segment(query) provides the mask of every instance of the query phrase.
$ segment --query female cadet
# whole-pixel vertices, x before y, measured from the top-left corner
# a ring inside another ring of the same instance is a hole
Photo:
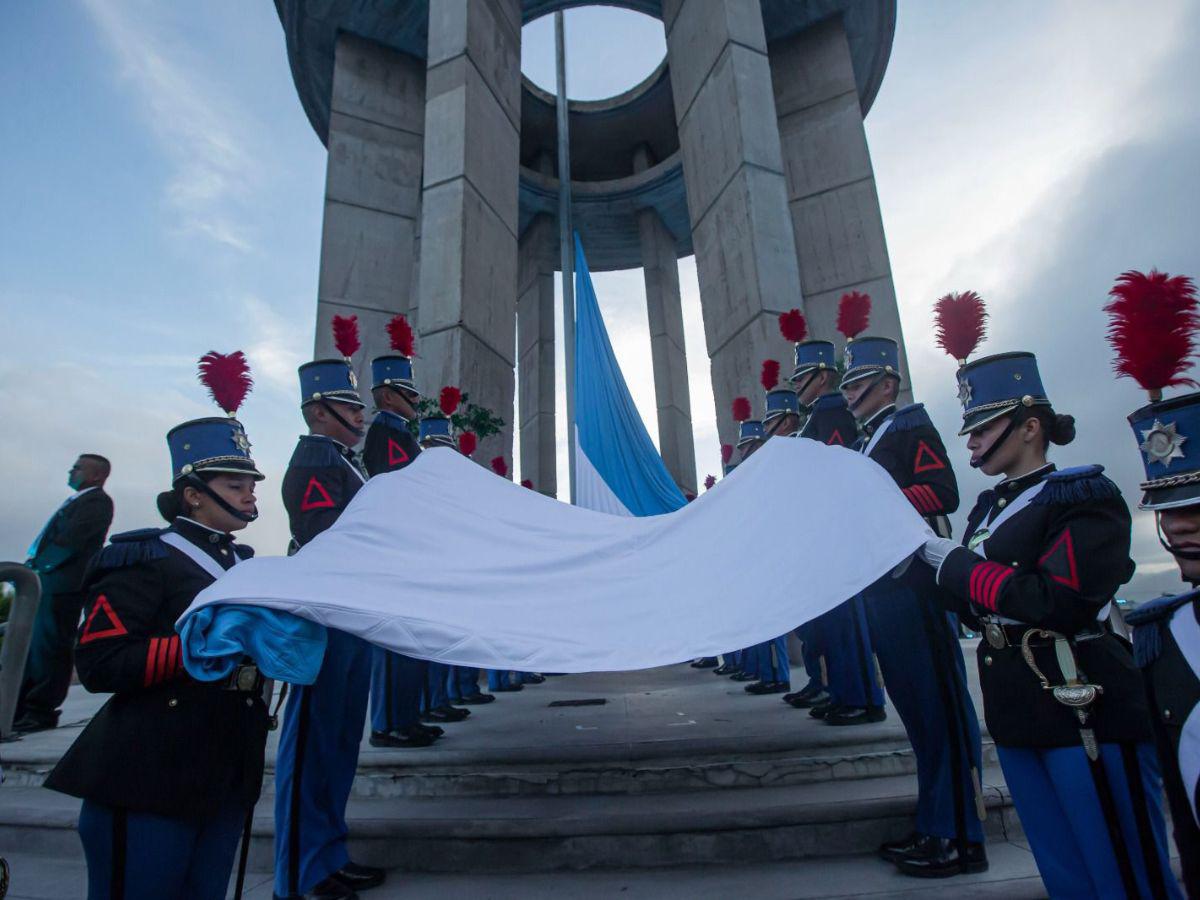
[[[117,534],[96,558],[86,581],[85,621],[78,637],[76,663],[80,679],[89,691],[114,693],[47,778],[46,787],[84,799],[78,823],[88,868],[89,898],[225,898],[239,838],[260,792],[268,721],[259,674],[253,665],[241,665],[223,682],[199,682],[185,672],[175,623],[196,595],[234,564],[253,555],[251,549],[235,543],[232,534],[256,519],[255,483],[263,478],[252,459],[243,427],[233,416],[252,384],[243,354],[209,354],[200,360],[201,378],[228,417],[203,418],[178,425],[167,434],[173,473],[172,489],[158,497],[158,506],[170,527]]]
[[[967,618],[984,635],[977,652],[987,722],[1007,784],[1050,897],[1180,897],[1168,864],[1159,771],[1142,682],[1127,646],[1106,625],[1115,591],[1131,577],[1130,515],[1118,489],[1096,465],[1059,471],[1045,459],[1049,443],[1068,444],[1074,437],[1074,419],[1055,413],[1042,385],[1035,357],[1027,352],[1007,353],[964,363],[983,335],[983,306],[976,294],[945,297],[938,304],[939,343],[961,362],[958,379],[972,466],[1005,479],[982,494],[968,518],[962,547],[942,537],[928,540],[921,554],[935,570],[946,608]]]

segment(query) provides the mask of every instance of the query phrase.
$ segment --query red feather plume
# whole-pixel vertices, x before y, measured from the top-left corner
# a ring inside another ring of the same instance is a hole
[[[787,312],[781,313],[779,317],[779,325],[780,331],[785,340],[795,343],[803,342],[807,338],[808,332],[806,320],[802,312],[798,309],[792,309]]]
[[[711,489],[715,485],[716,481],[716,477],[710,474],[706,476],[704,482],[704,486],[706,490]]]
[[[414,337],[412,329],[404,315],[398,314],[389,321],[386,327],[389,335],[391,348],[406,357],[412,357],[414,353]]]
[[[469,457],[474,453],[477,447],[478,439],[474,432],[467,431],[460,434],[458,438],[458,447],[461,453]]]
[[[852,291],[840,297],[836,329],[849,340],[863,332],[868,327],[871,308],[871,300],[868,295],[857,291]]]
[[[343,357],[350,358],[361,346],[357,319],[357,315],[345,316],[335,315],[332,319],[332,328],[335,346],[338,351]]]
[[[732,444],[721,444],[721,459],[723,464],[728,464],[732,456],[734,448]]]
[[[767,359],[762,362],[760,381],[765,391],[770,391],[778,385],[779,381],[780,367],[780,363],[773,359]]]
[[[1196,331],[1200,324],[1194,282],[1186,276],[1170,276],[1152,269],[1148,275],[1137,271],[1123,272],[1110,292],[1111,300],[1104,308],[1110,317],[1108,340],[1116,355],[1114,369],[1119,377],[1131,377],[1157,401],[1165,387],[1184,386],[1197,387],[1197,382],[1184,376],[1194,361]]]
[[[733,400],[732,407],[732,415],[734,420],[739,422],[749,420],[752,416],[750,401],[745,397],[738,397]]]
[[[520,483],[522,487],[532,490],[535,489],[532,480],[528,479],[523,479]]]
[[[937,344],[962,365],[966,359],[978,346],[985,336],[985,321],[988,315],[982,298],[972,290],[959,293],[948,293],[936,301],[934,312]]]
[[[493,471],[498,475],[502,477],[507,477],[508,473],[508,466],[503,456],[496,456],[491,460],[490,465]]]
[[[456,411],[461,400],[461,392],[459,388],[451,386],[446,386],[441,389],[439,397],[439,406],[444,415],[449,416]]]
[[[223,411],[232,416],[237,412],[253,385],[249,367],[243,352],[237,351],[227,355],[211,351],[201,357],[199,361],[199,380],[208,390],[212,398]]]

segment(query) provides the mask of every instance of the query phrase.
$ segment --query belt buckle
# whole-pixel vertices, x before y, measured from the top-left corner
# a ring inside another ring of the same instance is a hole
[[[256,666],[250,665],[245,665],[239,667],[234,676],[234,684],[237,691],[249,692],[253,691],[256,685],[258,677],[258,671]]]
[[[1003,630],[1003,626],[996,622],[990,621],[985,624],[984,635],[989,645],[997,650],[1005,648],[1007,644],[1006,636]]]

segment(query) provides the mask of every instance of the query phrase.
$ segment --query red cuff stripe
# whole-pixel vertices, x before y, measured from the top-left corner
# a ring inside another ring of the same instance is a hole
[[[992,611],[996,611],[994,601],[994,596],[992,588],[999,575],[998,567],[993,563],[989,563],[981,576],[979,604]]]
[[[144,686],[150,686],[154,681],[154,662],[156,657],[157,651],[158,638],[151,638],[149,644],[147,655],[144,679]]]
[[[1015,573],[1012,568],[993,562],[986,561],[978,564],[971,570],[969,582],[969,593],[973,602],[993,612],[997,611],[996,604],[999,592],[1004,582]]]
[[[903,488],[903,492],[910,502],[918,511],[923,513],[928,512],[927,504],[927,500],[922,496],[917,487]]]
[[[162,681],[166,680],[168,673],[167,663],[168,663],[170,639],[164,638],[160,640],[160,647],[157,671],[157,680]]]
[[[178,670],[179,654],[179,638],[176,636],[169,639],[167,662],[165,675],[169,678],[177,674]]]
[[[984,568],[983,564],[975,565],[971,570],[969,580],[969,596],[973,602],[977,602],[977,599],[980,595],[979,584]]]
[[[989,600],[990,608],[996,610],[999,593],[1003,585],[1008,579],[1014,575],[1014,570],[1010,568],[1001,566],[1001,574],[991,583]]]
[[[931,512],[937,512],[941,511],[943,507],[941,502],[936,493],[929,484],[923,484],[919,486],[929,499],[929,507]]]

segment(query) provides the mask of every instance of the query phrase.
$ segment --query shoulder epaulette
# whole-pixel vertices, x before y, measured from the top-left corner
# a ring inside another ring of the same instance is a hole
[[[117,534],[112,536],[108,545],[101,549],[93,561],[93,567],[97,569],[113,569],[167,557],[166,547],[159,538],[164,533],[164,529],[146,528]]]
[[[373,423],[400,431],[405,431],[409,430],[409,422],[401,416],[389,410],[379,410]]]
[[[1044,486],[1031,502],[1038,505],[1068,505],[1115,498],[1120,496],[1120,491],[1116,484],[1103,474],[1104,468],[1100,465],[1090,465],[1059,470],[1046,477]]]
[[[1133,638],[1135,662],[1140,667],[1146,667],[1157,659],[1162,650],[1162,630],[1167,628],[1175,611],[1196,599],[1200,591],[1193,590],[1177,596],[1160,598],[1141,605],[1135,610],[1125,615],[1125,622],[1134,628]]]
[[[889,430],[896,431],[907,431],[926,426],[932,427],[932,422],[925,408],[923,403],[916,403],[898,410],[893,414]]]
[[[848,408],[848,405],[844,397],[840,394],[826,394],[817,398],[812,407],[815,410],[837,409]]]
[[[337,447],[331,439],[318,435],[306,435],[301,437],[288,466],[305,467],[322,467],[339,465],[339,454]]]
[[[234,543],[234,551],[240,560],[247,560],[253,558],[255,554],[253,547],[239,543]]]

